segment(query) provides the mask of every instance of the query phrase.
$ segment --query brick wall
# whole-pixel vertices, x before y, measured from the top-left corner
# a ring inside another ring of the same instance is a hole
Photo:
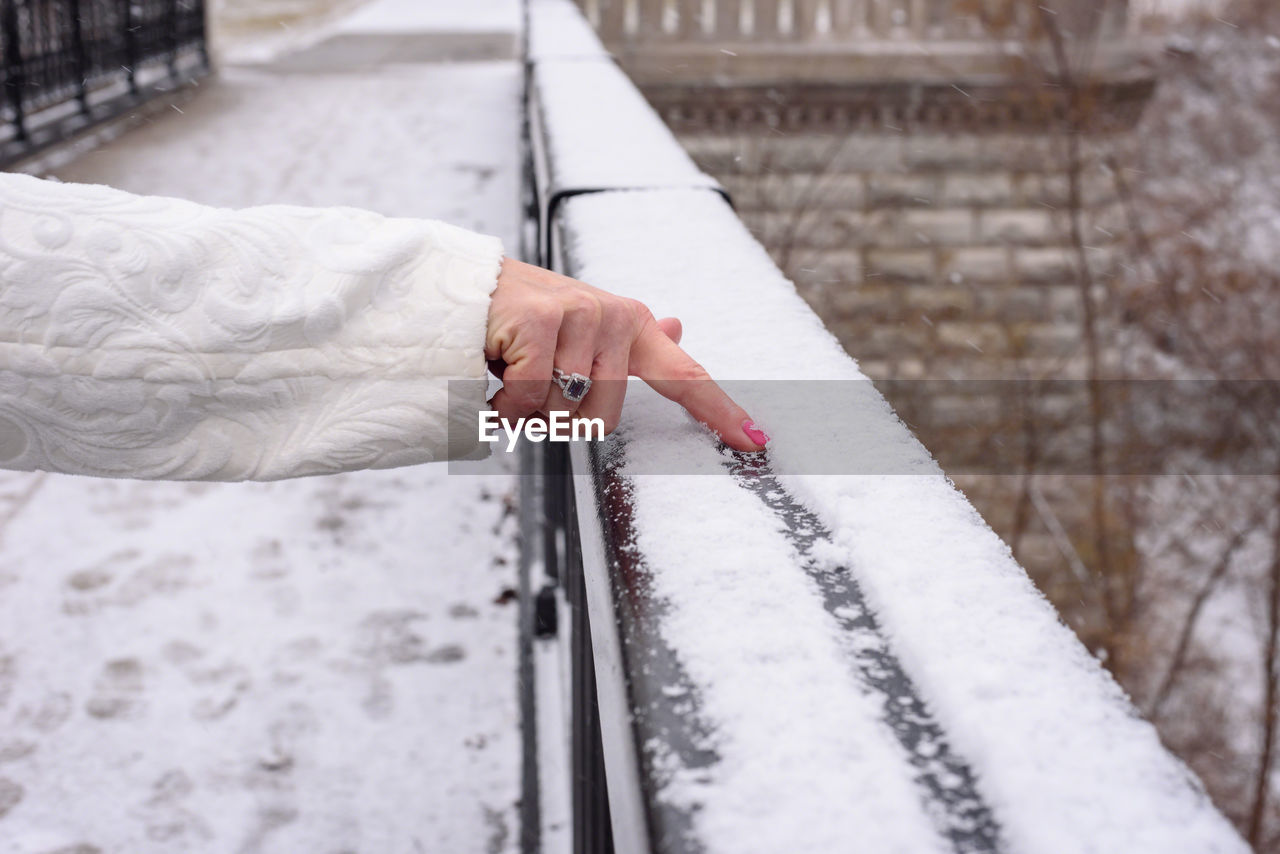
[[[1047,134],[900,134],[881,132],[834,134],[744,134],[682,133],[682,141],[701,167],[718,178],[731,193],[744,220],[794,280],[804,296],[872,378],[1053,376],[1080,375],[1081,294],[1076,251],[1070,239],[1064,141]],[[1093,274],[1106,283],[1120,214],[1110,180],[1095,153],[1084,173],[1085,242]]]

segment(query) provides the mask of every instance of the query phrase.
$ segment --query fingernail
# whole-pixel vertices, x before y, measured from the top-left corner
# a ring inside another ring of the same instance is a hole
[[[754,443],[762,447],[766,446],[770,439],[768,435],[757,427],[754,422],[750,420],[746,420],[741,425],[744,432]]]

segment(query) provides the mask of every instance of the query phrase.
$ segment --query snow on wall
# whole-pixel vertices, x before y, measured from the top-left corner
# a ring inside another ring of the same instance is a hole
[[[545,124],[555,130],[547,137],[553,188],[670,187],[715,187],[717,182],[700,172],[665,125],[623,73],[611,62],[550,61],[537,64],[532,77]]]
[[[556,59],[573,59],[578,58],[605,59],[608,55],[590,25],[569,0],[529,0],[528,59],[538,62]]]
[[[855,839],[861,851],[923,854],[950,850],[935,830],[912,783],[910,770],[890,732],[880,723],[877,699],[850,680],[841,640],[830,621],[813,618],[824,613],[821,597],[797,566],[796,556],[771,512],[727,477],[689,475],[670,477],[637,477],[633,485],[635,545],[653,574],[653,596],[668,603],[661,630],[699,691],[700,712],[717,727],[709,745],[721,759],[710,767],[679,772],[661,796],[691,809],[699,836],[709,854],[846,851]],[[675,434],[671,447],[693,446],[714,470],[720,462],[711,444],[695,434],[690,444],[686,425],[670,419],[670,411],[653,404],[629,426],[628,437],[642,431],[646,438],[628,445],[628,456],[643,455]]]
[[[1137,718],[1119,688],[1063,624],[997,538],[882,401],[860,393],[832,400],[828,430],[857,453],[892,455],[925,475],[793,476],[784,481],[833,531],[827,557],[852,569],[881,618],[898,655],[962,755],[973,764],[1012,851],[1064,854],[1071,852],[1244,852],[1246,847],[1182,765],[1162,748],[1151,725]],[[722,738],[752,763],[704,787],[703,828],[729,834],[725,850],[776,851],[756,830],[748,791],[771,790],[771,820],[821,828],[826,813],[849,808],[840,791],[869,772],[885,781],[881,797],[892,799],[903,772],[882,740],[862,746],[862,764],[849,761],[845,728],[866,729],[865,709],[850,699],[845,723],[810,711],[851,681],[830,651],[835,625],[793,563],[788,567],[768,540],[755,497],[712,474],[699,478],[650,475],[635,479],[636,533],[659,589],[672,606],[671,638],[707,697]],[[600,287],[643,299],[658,315],[679,315],[685,323],[684,346],[717,377],[740,379],[844,379],[865,390],[860,372],[720,198],[706,191],[609,192],[574,198],[563,207],[573,274]],[[671,404],[644,394],[630,396],[624,418],[628,459],[666,458],[691,471],[717,471],[713,439]],[[786,472],[789,458],[804,451],[788,433],[783,398],[740,401],[774,438],[770,453],[776,471]],[[767,608],[785,611],[800,642],[783,643],[780,628],[761,635],[760,619],[718,620],[717,607],[745,616]],[[788,682],[765,703],[747,685],[761,691],[793,669],[814,680],[808,687]],[[828,742],[829,752],[806,753],[803,769],[780,747],[793,739],[803,746]],[[880,824],[915,821],[896,799]],[[777,736],[778,703],[788,706],[796,726]],[[906,844],[901,836],[876,851]]]

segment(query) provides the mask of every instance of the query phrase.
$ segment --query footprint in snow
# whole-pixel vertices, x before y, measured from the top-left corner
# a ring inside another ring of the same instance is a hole
[[[187,673],[188,677],[192,682],[205,688],[207,693],[195,702],[192,709],[192,717],[197,720],[210,721],[219,719],[227,715],[238,705],[239,701],[250,689],[252,682],[249,671],[240,665],[233,662],[216,667],[190,669]]]
[[[25,795],[25,790],[23,786],[7,778],[0,777],[0,819],[2,819],[15,807],[22,801]]]
[[[115,659],[107,662],[95,683],[94,691],[86,703],[85,709],[91,716],[102,719],[124,719],[137,717],[144,709],[143,695],[143,665],[136,659]]]

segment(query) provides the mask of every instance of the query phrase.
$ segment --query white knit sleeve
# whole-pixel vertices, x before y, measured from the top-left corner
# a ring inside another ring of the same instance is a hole
[[[503,259],[501,242],[438,222],[387,218],[366,211],[275,206],[231,211],[171,199],[135,196],[105,187],[60,184],[18,175],[0,174],[0,467],[116,477],[225,480],[267,480],[364,468],[381,468],[476,454],[475,414],[483,405],[485,367],[483,351],[488,304]],[[448,430],[451,409],[457,418],[470,412],[470,429]]]

